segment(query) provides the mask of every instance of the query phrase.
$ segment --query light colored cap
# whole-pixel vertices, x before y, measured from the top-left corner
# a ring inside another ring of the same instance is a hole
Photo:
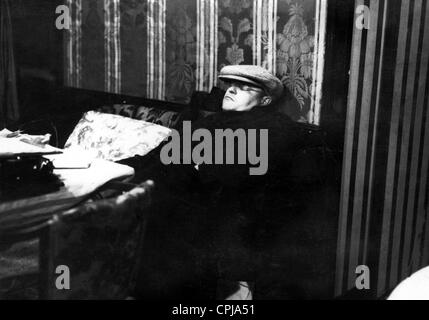
[[[261,88],[265,90],[267,94],[271,96],[274,101],[280,98],[283,92],[283,84],[279,79],[264,68],[259,66],[253,65],[231,65],[221,68],[218,78],[225,81],[238,81],[251,84]]]

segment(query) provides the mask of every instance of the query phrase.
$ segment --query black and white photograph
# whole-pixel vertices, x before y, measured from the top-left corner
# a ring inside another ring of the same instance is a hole
[[[170,302],[163,312],[173,319],[252,317],[262,313],[257,301],[429,300],[429,0],[0,0],[0,300],[125,300],[151,303]]]

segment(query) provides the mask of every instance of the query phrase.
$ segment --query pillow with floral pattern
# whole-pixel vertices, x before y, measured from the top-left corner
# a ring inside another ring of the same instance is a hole
[[[90,111],[85,113],[69,137],[65,145],[64,149],[71,149],[73,148],[86,151],[90,153],[96,158],[114,161],[117,161],[133,157],[136,155],[144,156],[159,145],[163,141],[167,138],[171,131],[169,128],[149,122],[129,118],[118,115],[102,113],[94,111]]]

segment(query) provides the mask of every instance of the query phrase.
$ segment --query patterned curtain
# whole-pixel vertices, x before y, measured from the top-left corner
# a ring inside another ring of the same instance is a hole
[[[348,99],[341,193],[335,291],[338,296],[356,287],[357,267],[364,264],[370,268],[371,286],[364,296],[383,297],[409,276],[429,264],[429,114],[428,110],[429,84],[429,0],[407,1],[373,0],[369,1],[355,0],[355,9],[366,4],[370,4],[370,29],[354,28],[349,92]],[[355,21],[361,16],[360,10],[355,10]]]
[[[18,99],[17,94],[15,65],[13,45],[12,24],[11,20],[9,0],[0,0],[0,128],[5,126],[14,121],[18,120],[19,116]]]
[[[188,103],[194,90],[210,91],[213,86],[218,86],[217,73],[224,65],[239,64],[259,64],[279,77],[292,94],[299,109],[298,120],[317,124],[319,120],[324,47],[324,40],[327,0],[66,0],[72,12],[72,25],[67,40],[67,84],[71,86],[138,96],[181,103]]]

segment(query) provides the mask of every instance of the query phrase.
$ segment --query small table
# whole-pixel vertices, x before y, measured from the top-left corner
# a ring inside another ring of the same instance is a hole
[[[56,212],[69,209],[75,206],[83,201],[105,184],[111,181],[128,179],[134,177],[134,169],[128,166],[104,160],[94,159],[89,168],[73,169],[54,169],[54,173],[59,176],[64,185],[58,191],[38,196],[0,203],[0,226],[7,229],[7,226],[17,226],[18,224],[36,220],[40,221],[47,220]],[[55,154],[48,157],[53,159]]]

